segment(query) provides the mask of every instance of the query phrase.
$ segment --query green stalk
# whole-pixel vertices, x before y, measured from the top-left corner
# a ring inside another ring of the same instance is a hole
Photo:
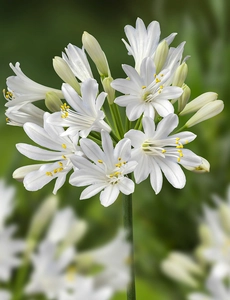
[[[135,282],[135,275],[134,256],[134,251],[133,232],[133,225],[132,206],[132,194],[128,195],[124,195],[123,202],[123,207],[124,227],[127,232],[127,240],[130,244],[131,248],[130,255],[130,263],[131,279],[128,287],[127,288],[127,300],[134,300],[136,299]]]

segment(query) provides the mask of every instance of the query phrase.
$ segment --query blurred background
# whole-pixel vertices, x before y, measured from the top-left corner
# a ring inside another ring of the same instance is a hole
[[[186,187],[182,190],[175,190],[165,180],[163,190],[156,197],[149,185],[149,180],[138,185],[133,199],[134,219],[134,229],[137,281],[137,299],[166,300],[183,300],[186,291],[184,287],[173,282],[160,272],[160,263],[171,250],[191,251],[197,243],[197,220],[203,203],[211,203],[211,194],[216,193],[224,198],[227,185],[230,183],[230,127],[229,123],[230,107],[229,97],[230,93],[230,2],[226,0],[131,0],[67,0],[63,1],[55,0],[25,1],[1,0],[0,5],[1,10],[0,27],[1,44],[0,49],[0,87],[5,89],[5,78],[13,74],[8,64],[20,62],[22,70],[30,78],[44,85],[59,88],[61,81],[55,73],[52,66],[52,57],[60,55],[69,42],[81,47],[81,35],[86,30],[97,38],[107,56],[113,77],[123,77],[122,63],[132,64],[133,60],[128,55],[121,38],[125,38],[124,26],[128,24],[135,26],[136,17],[141,17],[147,26],[153,19],[159,21],[161,26],[161,39],[173,32],[179,33],[171,46],[175,46],[186,40],[184,55],[192,55],[188,62],[189,72],[186,82],[192,90],[192,99],[202,93],[209,91],[217,92],[225,104],[225,109],[219,116],[193,127],[191,131],[198,135],[197,140],[188,147],[208,160],[211,165],[211,173],[195,174],[185,170],[187,181]],[[15,151],[15,144],[21,142],[29,142],[22,129],[6,125],[4,113],[5,98],[1,96],[0,133],[1,137],[0,158],[0,177],[5,178],[8,184],[14,185],[17,189],[16,208],[13,221],[21,225],[19,234],[23,235],[31,219],[33,213],[45,197],[52,192],[53,182],[38,192],[25,191],[22,184],[12,180],[12,172],[18,167],[33,163]],[[58,192],[61,207],[71,205],[79,216],[86,219],[89,224],[89,230],[79,247],[97,246],[111,238],[122,224],[122,196],[111,206],[105,209],[101,206],[97,197],[86,201],[78,201],[81,190],[67,184]],[[117,300],[125,300],[125,294],[115,296]]]

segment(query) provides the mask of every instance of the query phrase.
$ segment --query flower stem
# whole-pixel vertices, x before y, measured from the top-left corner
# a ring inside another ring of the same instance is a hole
[[[132,207],[132,194],[128,195],[125,195],[123,201],[123,212],[124,222],[124,226],[127,231],[127,240],[130,244],[131,248],[130,257],[130,265],[131,279],[128,287],[127,288],[127,300],[134,300],[136,299],[135,282],[135,275],[134,256],[134,252],[133,233],[133,226]]]

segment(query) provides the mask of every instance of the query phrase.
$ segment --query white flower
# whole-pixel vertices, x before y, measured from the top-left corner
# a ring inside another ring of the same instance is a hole
[[[5,113],[5,114],[7,118],[7,124],[15,126],[22,126],[27,122],[32,122],[41,126],[43,125],[43,117],[45,112],[31,103],[24,102],[14,106],[8,107]]]
[[[14,67],[12,63],[10,66],[16,75],[17,76],[12,76],[8,77],[6,83],[7,83],[8,91],[5,96],[5,98],[9,101],[5,104],[8,108],[9,107],[20,104],[23,102],[33,102],[39,100],[45,99],[46,93],[52,91],[56,93],[58,97],[63,98],[63,93],[59,90],[44,86],[35,82],[27,77],[22,71],[19,64],[18,61]]]
[[[133,121],[139,118],[144,112],[144,116],[154,118],[155,114],[155,110],[162,117],[174,112],[173,106],[169,100],[171,99],[178,98],[182,94],[183,90],[178,87],[169,86],[170,83],[167,81],[171,78],[171,73],[169,69],[164,69],[161,73],[157,75],[154,63],[150,58],[145,58],[141,64],[140,75],[133,67],[126,65],[122,66],[129,79],[117,79],[112,82],[110,86],[126,95],[116,98],[114,102],[121,106],[126,106],[126,113],[129,120]]]
[[[111,130],[108,124],[103,120],[105,115],[101,108],[104,102],[106,95],[107,94],[103,92],[98,95],[98,86],[97,82],[93,79],[89,79],[82,83],[81,89],[82,97],[80,97],[77,93],[71,86],[67,84],[63,84],[62,88],[65,98],[68,103],[74,110],[71,110],[69,106],[65,104],[61,106],[61,111],[53,114],[49,118],[49,122],[56,126],[68,127],[64,134],[74,135],[79,133],[79,135],[86,138],[91,131],[99,131],[99,132],[103,129],[107,131]]]
[[[101,149],[96,143],[89,139],[81,139],[80,143],[82,150],[88,159],[81,157],[74,156],[72,159],[73,164],[80,170],[76,170],[70,177],[70,184],[77,186],[83,186],[90,185],[81,194],[80,199],[87,199],[101,192],[100,196],[100,200],[103,206],[109,206],[116,200],[120,192],[121,192],[127,195],[133,193],[134,189],[134,182],[126,176],[128,174],[132,172],[136,166],[136,162],[130,161],[131,151],[131,142],[127,139],[122,139],[113,150],[113,144],[109,135],[106,131],[102,131],[102,144],[103,152]]]
[[[207,280],[206,282],[206,286],[209,296],[205,294],[197,292],[196,292],[189,294],[187,299],[190,300],[229,300],[230,298],[230,290],[229,286],[227,286],[220,280],[214,277],[210,276]]]
[[[130,46],[123,38],[122,41],[124,42],[129,54],[133,56],[135,61],[135,69],[139,72],[142,61],[144,58],[149,57],[153,58],[156,50],[159,43],[160,35],[160,26],[158,22],[154,21],[149,24],[146,29],[144,22],[139,18],[137,18],[136,23],[136,28],[129,25],[125,26],[125,33],[130,44]],[[175,39],[176,33],[173,33],[165,39],[168,45]]]
[[[52,299],[56,298],[65,285],[63,277],[64,271],[68,265],[72,262],[75,254],[73,248],[68,248],[57,257],[56,249],[56,245],[46,240],[39,245],[38,253],[32,255],[33,271],[30,279],[25,289],[25,293],[30,295],[32,294],[41,293],[45,295],[48,299]]]
[[[130,269],[128,263],[131,249],[130,245],[126,240],[126,233],[124,230],[120,230],[116,236],[112,241],[105,245],[96,249],[81,252],[76,256],[77,266],[82,264],[84,269],[84,263],[93,265],[95,264],[103,267],[102,271],[95,275],[95,282],[97,286],[102,287],[106,285],[112,288],[116,291],[121,290],[125,290],[130,280]]]
[[[67,274],[66,279],[65,289],[62,290],[59,294],[57,298],[57,300],[74,300],[78,299],[93,300],[110,300],[113,293],[112,289],[108,286],[99,287],[95,287],[94,277],[89,277],[78,275]]]
[[[179,164],[189,166],[197,166],[201,164],[201,158],[196,155],[191,151],[187,149],[183,149],[183,145],[188,143],[195,139],[196,135],[190,132],[183,132],[169,136],[169,134],[178,126],[178,118],[175,114],[170,114],[161,120],[156,128],[153,120],[147,117],[143,118],[143,123],[144,133],[137,130],[131,130],[124,136],[130,139],[133,147],[132,154],[132,159],[137,161],[138,165],[134,171],[134,176],[137,183],[140,183],[150,175],[150,179],[152,187],[156,193],[159,193],[162,187],[162,180],[163,182],[162,172],[163,172],[168,181],[176,188],[183,188],[186,181],[185,176]]]
[[[21,143],[16,145],[19,152],[31,159],[43,161],[56,161],[51,163],[35,166],[33,166],[32,171],[28,167],[28,172],[25,176],[23,182],[26,189],[32,191],[38,190],[48,183],[53,179],[57,179],[55,185],[53,192],[55,194],[60,187],[64,184],[67,173],[72,169],[71,156],[76,155],[81,155],[80,147],[77,144],[77,135],[72,139],[66,136],[61,135],[65,130],[61,127],[53,126],[46,121],[49,116],[49,113],[45,113],[44,118],[44,128],[32,123],[27,123],[24,125],[24,129],[28,136],[36,143],[48,149],[43,149],[36,146]],[[20,171],[15,170],[15,173],[19,176]]]
[[[1,229],[0,232],[0,281],[7,281],[9,280],[11,275],[12,269],[21,264],[21,260],[22,259],[18,258],[18,254],[24,249],[25,245],[23,241],[18,239],[13,239],[12,236],[17,228],[14,226],[9,226],[9,227]]]
[[[11,213],[13,209],[13,198],[15,194],[15,190],[12,186],[8,187],[6,185],[3,179],[0,179],[0,200],[1,198],[0,205],[0,231],[4,226],[5,222],[7,218]]]
[[[62,57],[67,63],[74,74],[79,80],[83,82],[87,79],[89,78],[93,78],[92,72],[86,55],[84,49],[78,48],[78,47],[71,44],[67,44],[69,45],[65,48],[66,54],[62,52]]]
[[[0,299],[3,300],[11,300],[11,296],[10,292],[6,290],[0,289]]]
[[[76,242],[85,234],[86,230],[86,222],[76,217],[73,210],[69,207],[68,207],[61,210],[57,211],[49,227],[48,231],[46,235],[46,240],[51,241],[51,242],[56,244],[60,242],[67,241],[71,242],[70,241],[70,239],[73,245]]]
[[[224,207],[220,207],[225,204],[220,203],[219,210],[212,209],[204,205],[204,217],[202,223],[202,225],[206,227],[210,236],[209,241],[210,242],[205,244],[203,241],[200,247],[200,254],[205,261],[211,265],[211,273],[212,277],[216,277],[221,279],[227,277],[225,276],[230,276],[230,234],[228,230],[225,226],[226,222],[223,218],[223,213],[221,214],[223,208],[228,210],[228,216],[230,211],[229,204]]]

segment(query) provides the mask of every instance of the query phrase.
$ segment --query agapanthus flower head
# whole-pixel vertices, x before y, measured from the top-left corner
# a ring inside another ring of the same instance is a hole
[[[122,139],[116,146],[114,150],[112,140],[106,131],[101,131],[103,151],[96,143],[89,139],[81,139],[80,142],[81,148],[86,157],[73,157],[72,162],[77,168],[71,176],[70,181],[71,184],[77,186],[83,186],[90,185],[81,194],[80,199],[87,199],[101,192],[100,199],[102,205],[107,206],[111,205],[117,198],[120,192],[121,192],[127,195],[133,193],[134,189],[134,182],[126,176],[136,168],[136,162],[130,160],[131,156],[131,144],[129,139]]]
[[[201,158],[188,149],[184,149],[184,145],[192,141],[196,138],[196,135],[190,132],[181,132],[176,134],[168,135],[178,126],[178,117],[174,114],[170,114],[162,119],[156,127],[154,121],[148,117],[143,118],[143,124],[144,132],[136,130],[131,130],[125,134],[125,137],[129,138],[133,147],[132,152],[132,159],[137,161],[138,164],[134,171],[134,176],[137,183],[140,183],[150,175],[150,179],[152,187],[156,193],[159,193],[162,187],[163,178],[162,173],[163,172],[168,181],[176,188],[183,188],[186,182],[184,174],[179,164],[189,166],[197,166],[201,164]]]
[[[7,78],[6,82],[8,90],[9,91],[5,92],[5,97],[7,101],[6,106],[9,107],[14,106],[20,104],[24,102],[32,102],[45,99],[46,93],[52,91],[56,93],[60,98],[63,98],[63,94],[62,94],[61,90],[56,89],[45,86],[42,85],[37,83],[26,76],[22,71],[20,67],[20,64],[17,62],[14,67],[12,63],[10,66],[16,75],[17,76],[11,76]]]
[[[63,93],[68,104],[63,104],[60,108],[60,112],[55,113],[51,115],[47,121],[56,126],[69,127],[62,135],[69,135],[73,136],[79,133],[79,135],[86,138],[91,131],[99,131],[99,132],[103,129],[107,131],[111,131],[111,129],[107,123],[103,120],[105,116],[104,112],[101,109],[106,97],[106,93],[103,92],[98,95],[98,85],[95,79],[87,79],[81,86],[81,97],[69,84],[63,84],[62,89]]]

